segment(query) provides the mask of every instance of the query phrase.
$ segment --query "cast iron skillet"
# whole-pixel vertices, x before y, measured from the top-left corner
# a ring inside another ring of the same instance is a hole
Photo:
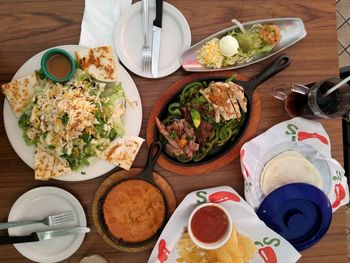
[[[289,57],[285,53],[276,59],[266,68],[259,74],[249,81],[232,80],[237,84],[243,87],[245,92],[245,96],[247,100],[247,112],[238,134],[223,145],[214,149],[210,152],[201,160],[197,162],[192,161],[185,163],[181,162],[174,157],[171,156],[164,151],[162,153],[165,158],[170,161],[178,165],[189,166],[201,165],[212,161],[220,157],[226,153],[234,147],[246,130],[246,129],[249,124],[250,117],[253,105],[252,104],[252,98],[254,90],[261,84],[276,74],[283,70],[289,66],[291,61]],[[159,114],[158,118],[162,121],[167,115],[167,111],[168,107],[171,103],[176,101],[181,92],[184,87],[182,87],[177,93],[170,98],[168,102],[164,105]],[[202,78],[191,82],[203,81],[207,81],[209,83],[212,81],[221,81],[223,82],[227,79],[223,77],[209,77],[207,78]],[[161,135],[158,130],[156,125],[154,130],[155,134],[155,140],[162,140]],[[189,85],[188,83],[183,86]]]
[[[164,193],[160,187],[156,183],[153,178],[153,169],[156,163],[156,162],[162,151],[162,145],[160,141],[156,141],[151,144],[148,154],[146,167],[139,175],[123,179],[117,182],[109,187],[101,198],[98,203],[98,215],[100,224],[103,231],[108,237],[110,239],[122,246],[135,248],[144,246],[154,241],[158,237],[165,226],[170,214],[169,211],[169,206],[166,198]],[[161,226],[154,235],[146,240],[139,242],[126,242],[114,236],[110,233],[104,220],[103,211],[103,205],[106,197],[109,191],[118,184],[128,180],[142,180],[153,185],[155,187],[161,192],[164,201],[165,207],[165,214],[164,219]],[[155,154],[153,156],[153,150],[157,147]]]

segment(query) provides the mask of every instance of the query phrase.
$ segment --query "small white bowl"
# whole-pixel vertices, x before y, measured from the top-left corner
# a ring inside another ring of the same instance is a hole
[[[213,203],[206,203],[196,207],[192,212],[189,218],[188,225],[188,232],[191,239],[197,246],[203,249],[208,250],[213,250],[218,248],[224,245],[228,240],[229,239],[232,232],[232,221],[230,216],[228,212],[225,208],[220,205]],[[221,239],[216,242],[212,243],[206,243],[202,242],[196,238],[193,234],[191,227],[191,222],[194,215],[198,210],[207,206],[213,206],[218,208],[222,210],[225,214],[227,218],[228,222],[228,226],[227,230],[225,234]]]

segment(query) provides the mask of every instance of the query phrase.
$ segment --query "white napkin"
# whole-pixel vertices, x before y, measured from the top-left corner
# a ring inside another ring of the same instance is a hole
[[[81,27],[81,31],[79,45],[90,47],[94,47],[98,46],[107,45],[112,46],[114,49],[113,38],[114,28],[117,20],[121,14],[123,10],[131,5],[132,0],[85,0],[85,8]]]

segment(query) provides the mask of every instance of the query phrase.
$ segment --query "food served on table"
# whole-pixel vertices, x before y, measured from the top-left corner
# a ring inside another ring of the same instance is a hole
[[[230,216],[226,209],[219,205],[210,203],[205,203],[195,208],[191,214],[189,219],[188,228],[189,235],[192,240],[195,244],[201,248],[210,250],[215,249],[221,246],[226,243],[230,236],[232,231],[232,225]]]
[[[125,169],[129,169],[143,141],[141,138],[125,135],[123,120],[126,104],[126,100],[121,83],[116,82],[116,72],[115,64],[110,47],[99,47],[76,52],[77,56],[84,70],[78,68],[72,78],[64,83],[54,82],[40,74],[41,79],[34,73],[6,84],[2,85],[2,89],[8,100],[12,109],[16,116],[20,117],[18,123],[23,132],[23,137],[26,143],[35,147],[34,161],[35,165],[35,178],[45,180],[57,176],[64,175],[88,165],[90,157],[98,157],[109,161]],[[115,81],[106,83],[96,79],[107,81]]]
[[[34,155],[34,163],[35,175],[35,179],[40,180],[46,180],[51,178],[52,177],[64,175],[69,173],[72,171],[69,162],[65,159],[52,154],[48,151],[47,152],[44,148],[40,147],[35,150]]]
[[[119,183],[108,192],[103,203],[103,214],[104,220],[109,232],[116,238],[121,240],[123,242],[130,242],[132,243],[144,241],[154,236],[163,223],[166,215],[166,210],[164,200],[162,194],[159,189],[147,182],[139,179],[131,179]]]
[[[63,78],[69,74],[72,69],[72,66],[69,59],[65,56],[60,54],[55,54],[48,59],[47,64],[47,68],[49,73],[57,78]]]
[[[203,189],[194,191],[186,196],[177,208],[162,232],[150,256],[149,262],[163,262],[202,263],[241,262],[264,262],[270,260],[269,262],[295,262],[300,258],[300,254],[295,250],[291,244],[266,226],[264,222],[259,219],[252,209],[239,194],[230,187],[225,186]],[[225,208],[231,221],[232,229],[229,233],[229,238],[227,242],[223,244],[218,248],[210,249],[204,249],[199,246],[196,240],[190,236],[190,217],[195,209],[205,205],[214,205],[219,205]],[[283,219],[279,220],[283,223]]]
[[[199,63],[210,68],[217,68],[217,69],[239,63],[244,63],[250,61],[254,55],[271,51],[280,40],[281,38],[280,28],[276,25],[270,24],[255,24],[245,28],[237,21],[233,21],[238,24],[238,29],[231,31],[220,39],[218,38],[214,38],[208,41],[196,52],[196,56]]]
[[[97,80],[105,82],[113,82],[117,81],[117,77],[116,72],[115,63],[113,55],[113,49],[109,46],[98,47],[94,48],[81,50],[76,52],[76,56],[81,67],[91,76]]]
[[[323,181],[321,176],[319,172],[315,166],[301,154],[297,152],[293,151],[286,151],[272,158],[265,166],[261,175],[261,188],[264,195],[266,196],[274,190],[284,185],[292,183],[307,183],[315,186],[322,190],[323,186]]]
[[[160,120],[156,117],[156,124],[165,144],[165,149],[166,153],[180,161],[185,163],[190,161],[197,162],[203,159],[213,150],[231,140],[232,141],[238,133],[243,122],[247,111],[247,100],[242,87],[228,80],[227,82],[214,81],[209,83],[205,81],[194,82],[186,85],[181,92],[168,106],[166,116]]]
[[[238,234],[236,228],[234,227],[230,236],[227,242],[222,246],[216,249],[212,250],[206,250],[202,249],[195,245],[189,236],[187,229],[186,228],[182,236],[177,245],[179,253],[179,257],[177,258],[177,262],[182,263],[215,263],[219,262],[228,263],[234,263],[238,262],[242,263],[250,261],[253,257],[257,249],[252,240],[247,237],[243,235]]]
[[[101,157],[106,160],[124,169],[129,170],[144,140],[145,139],[135,136],[121,136],[123,137],[118,137],[110,143],[109,147],[102,153]]]
[[[37,75],[34,72],[21,78],[2,85],[2,90],[8,100],[12,110],[14,114],[18,117],[25,111],[30,104],[35,94],[37,89],[39,88],[39,84]]]
[[[40,74],[55,82],[66,82],[72,78],[76,70],[76,64],[73,57],[69,54],[66,50],[57,48],[53,48],[45,52],[41,59],[41,68],[39,72]]]

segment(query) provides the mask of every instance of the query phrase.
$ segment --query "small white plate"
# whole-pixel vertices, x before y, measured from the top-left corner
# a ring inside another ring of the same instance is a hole
[[[121,82],[126,95],[129,100],[137,102],[137,106],[131,107],[127,106],[124,117],[124,125],[126,134],[138,136],[141,128],[142,118],[142,109],[141,100],[136,86],[129,74],[120,64],[117,64],[117,79]],[[34,147],[27,146],[22,136],[22,130],[18,125],[18,118],[13,113],[7,100],[5,98],[3,112],[4,124],[7,136],[13,148],[19,157],[29,166],[34,170]],[[56,179],[66,181],[81,181],[91,179],[103,175],[116,167],[114,164],[98,158],[89,158],[90,165],[85,167],[80,170],[64,176],[54,177]],[[12,79],[17,79],[31,73],[35,70],[40,69],[40,63],[42,55],[48,50],[44,50],[34,56],[21,66]],[[75,57],[74,51],[87,48],[77,45],[65,45],[61,46],[53,47],[63,49],[67,51]]]
[[[162,24],[161,43],[159,63],[159,78],[169,75],[176,71],[180,66],[180,58],[182,53],[190,47],[191,43],[191,34],[189,26],[185,18],[178,9],[168,3],[163,2],[163,17]],[[125,66],[134,73],[140,76],[148,78],[153,78],[151,72],[142,72],[141,63],[141,50],[144,43],[141,9],[141,1],[134,4],[123,12],[117,22],[114,33],[114,41],[118,57]],[[149,15],[149,32],[150,46],[152,43],[152,38],[153,34],[152,29],[153,21],[155,18],[155,6],[152,0],[150,2]]]
[[[41,219],[49,215],[57,214],[69,211],[74,211],[75,216],[75,220],[55,227],[55,229],[76,226],[86,226],[86,219],[84,211],[80,203],[73,195],[66,191],[55,187],[40,187],[28,191],[18,198],[12,207],[9,214],[8,221],[17,221]],[[25,257],[33,261],[42,262],[56,262],[61,261],[69,257],[78,250],[83,241],[85,234],[69,235],[32,243],[14,244],[14,247]],[[41,224],[34,224],[32,225],[23,226],[8,229],[9,235],[13,236],[18,235],[28,235],[33,232],[51,230],[53,229]]]

